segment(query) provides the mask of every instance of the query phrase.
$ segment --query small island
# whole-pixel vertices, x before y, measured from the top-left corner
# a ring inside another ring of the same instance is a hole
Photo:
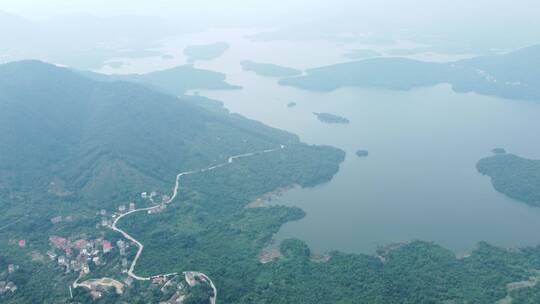
[[[201,60],[211,60],[216,58],[222,55],[229,47],[228,43],[222,42],[217,42],[212,44],[198,45],[188,46],[183,50],[183,54],[188,57],[187,61],[190,63]]]
[[[366,150],[359,150],[355,153],[358,157],[362,158],[367,157],[369,154],[370,153]]]
[[[318,113],[314,112],[313,114],[322,122],[324,123],[339,124],[348,124],[349,122],[350,121],[346,118],[336,115],[328,113]]]
[[[491,150],[492,153],[497,155],[500,154],[506,154],[506,150],[503,148],[495,148]]]
[[[505,153],[497,153],[494,155],[481,159],[476,165],[478,172],[491,178],[491,182],[496,191],[500,192],[511,198],[524,202],[532,206],[540,207],[540,179],[540,160],[528,159],[513,154]]]
[[[289,108],[292,108],[296,106],[298,104],[295,102],[291,102],[287,104],[288,109]]]
[[[353,60],[358,60],[370,58],[382,56],[379,52],[368,49],[355,49],[343,54],[342,56]]]
[[[261,76],[274,77],[288,77],[300,75],[302,71],[297,69],[266,63],[259,63],[248,60],[240,61],[240,63],[244,71],[252,71]]]

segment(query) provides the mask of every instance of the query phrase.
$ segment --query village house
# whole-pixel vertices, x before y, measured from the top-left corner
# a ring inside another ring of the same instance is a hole
[[[161,204],[159,205],[154,208],[147,211],[148,214],[154,214],[162,212],[166,207],[164,204]]]
[[[152,277],[152,283],[157,284],[164,284],[166,282],[166,278],[162,276],[155,276],[157,277]]]
[[[107,253],[112,250],[112,244],[107,240],[103,240],[102,244],[103,252],[103,253]]]
[[[122,272],[127,272],[128,264],[128,260],[125,258],[124,257],[121,261]]]
[[[82,265],[79,261],[73,260],[71,262],[71,267],[73,270],[73,271],[77,272],[81,270],[82,269]]]
[[[124,283],[128,286],[131,286],[133,282],[133,278],[129,276],[127,276],[125,280],[124,279]]]
[[[58,264],[62,266],[67,266],[68,261],[66,257],[65,256],[62,256],[58,257]]]
[[[90,293],[91,297],[95,300],[100,298],[102,297],[102,293],[101,292],[96,290],[92,290]]]
[[[121,256],[125,256],[126,252],[126,245],[124,241],[123,240],[119,240],[117,241],[117,245],[119,248],[120,254]]]
[[[62,222],[63,219],[62,216],[55,216],[57,217],[53,217],[51,220],[51,223],[54,224],[56,224]]]
[[[15,292],[17,290],[17,286],[12,282],[8,282],[6,286],[6,290],[8,290],[12,292]]]
[[[16,271],[19,267],[19,266],[13,264],[9,264],[8,267],[8,273],[10,274]]]
[[[90,273],[90,269],[88,264],[84,264],[83,266],[82,264],[82,273],[86,274]]]
[[[75,241],[74,245],[76,249],[82,250],[87,246],[88,242],[87,240],[83,239],[78,239],[80,240]]]
[[[57,236],[50,236],[49,239],[49,241],[54,247],[59,248],[63,248],[66,246],[67,240],[64,238]]]
[[[51,261],[54,261],[56,259],[57,255],[54,251],[50,250],[48,251],[46,252],[48,253],[46,253],[48,257],[49,257]]]

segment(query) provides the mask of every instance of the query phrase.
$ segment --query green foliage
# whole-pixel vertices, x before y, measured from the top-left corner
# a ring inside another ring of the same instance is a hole
[[[406,90],[421,86],[430,86],[442,82],[447,78],[443,77],[448,69],[445,65],[437,63],[426,63],[409,59],[395,58],[374,58],[361,61],[357,61],[337,64],[308,70],[306,75],[282,79],[278,82],[282,85],[298,87],[304,89],[318,91],[329,91],[348,86],[360,86],[401,90]]]
[[[328,113],[314,113],[316,112],[312,113],[322,122],[327,123],[333,123],[348,124],[349,122],[349,120],[348,119],[334,114]]]
[[[186,64],[163,70],[160,70],[144,74],[116,74],[108,75],[87,71],[75,71],[76,73],[94,80],[106,82],[111,82],[122,81],[131,82],[146,86],[152,89],[156,89],[172,95],[179,96],[185,94],[187,90],[198,89],[218,89],[223,90],[240,89],[241,87],[227,83],[225,74],[218,72],[196,68],[190,64]]]
[[[524,202],[533,206],[540,206],[540,160],[533,160],[527,159],[511,154],[499,154],[482,159],[477,163],[477,168],[479,172],[490,177],[493,185],[496,190],[510,197]]]
[[[229,47],[228,43],[222,42],[216,42],[216,43],[200,45],[195,45],[184,48],[183,52],[188,58],[188,62],[192,63],[196,61],[203,60],[211,60],[216,58],[222,55]]]
[[[301,218],[305,214],[299,209],[279,206],[252,208],[250,203],[263,194],[294,185],[309,187],[328,181],[337,171],[345,153],[335,148],[305,145],[292,135],[227,112],[212,101],[197,96],[184,101],[134,84],[91,80],[67,70],[36,62],[21,62],[0,66],[0,208],[0,280],[11,280],[19,286],[18,292],[0,295],[1,303],[90,303],[88,292],[76,288],[71,300],[68,287],[77,278],[75,273],[66,274],[60,266],[43,260],[32,260],[32,253],[48,250],[48,235],[84,235],[91,237],[103,236],[113,241],[121,236],[115,232],[96,229],[98,208],[112,209],[120,203],[137,199],[137,193],[150,190],[170,193],[175,176],[179,172],[226,162],[230,155],[276,148],[283,143],[287,148],[237,160],[218,169],[186,176],[182,179],[180,195],[164,212],[152,215],[137,213],[122,220],[119,225],[146,245],[135,272],[141,275],[197,270],[206,273],[218,287],[220,303],[492,303],[507,296],[506,284],[527,280],[534,269],[540,269],[540,246],[511,251],[481,243],[469,258],[458,259],[448,250],[430,243],[414,242],[381,249],[378,256],[334,252],[325,260],[312,260],[309,248],[300,240],[286,240],[280,245],[284,256],[265,264],[258,262],[261,251],[284,223]],[[498,155],[479,164],[479,169],[497,176],[516,176],[534,185],[537,163],[508,155]],[[97,303],[152,303],[165,300],[169,294],[161,293],[160,286],[136,281],[121,297],[108,290]],[[106,275],[121,280],[116,256],[111,252],[111,265],[92,268],[92,276]],[[207,303],[211,291],[205,283],[191,289],[186,303]],[[511,291],[517,303],[537,299],[537,287]],[[72,220],[52,225],[50,218],[57,215],[72,216]],[[18,264],[20,269],[9,275],[5,270],[8,264]],[[506,189],[530,189],[526,182],[524,187],[520,184],[512,184]],[[27,247],[19,248],[15,242],[20,239],[27,239]],[[128,255],[132,260],[135,247],[131,246]]]
[[[536,284],[535,286],[531,287],[527,287],[516,289],[515,290],[511,292],[512,303],[527,304],[533,304],[540,303],[540,285]]]
[[[240,61],[241,67],[242,65],[243,70],[249,71],[253,71],[257,74],[262,76],[279,77],[289,77],[301,74],[303,71],[292,68],[277,65],[273,64],[263,63],[259,63],[248,60]]]
[[[308,146],[300,143],[296,136],[228,112],[216,102],[202,97],[190,96],[184,100],[160,93],[135,84],[89,79],[69,70],[34,61],[0,65],[0,206],[4,211],[0,216],[0,259],[3,265],[13,262],[21,266],[21,272],[14,275],[20,289],[5,303],[59,303],[68,301],[68,287],[75,279],[75,274],[64,275],[61,267],[49,262],[31,262],[31,251],[44,252],[49,249],[48,239],[49,235],[97,237],[101,232],[96,226],[100,219],[95,212],[100,209],[113,210],[131,200],[144,205],[137,193],[153,190],[169,195],[177,173],[225,162],[232,155],[277,148],[283,143],[287,149],[239,160],[219,170],[193,175],[183,181],[180,197],[167,211],[154,217],[140,214],[129,217],[120,224],[143,240],[146,246],[140,265],[140,273],[200,270],[217,277],[220,285],[231,286],[230,295],[248,291],[249,285],[243,286],[235,272],[251,273],[253,278],[259,265],[255,257],[284,222],[302,217],[303,211],[293,208],[278,207],[255,209],[245,208],[250,201],[265,193],[295,184],[310,186],[329,180],[337,171],[345,153],[334,148]],[[150,302],[160,299],[162,293],[151,286],[136,283],[120,299],[129,303]],[[112,260],[108,267],[92,267],[92,275],[122,279],[117,263]],[[71,216],[71,220],[52,225],[50,219],[56,215]],[[88,294],[75,289],[74,300],[88,302]],[[108,293],[100,302],[107,303],[119,301],[114,294]],[[12,241],[27,239],[28,248],[18,248]],[[112,241],[120,235],[107,231],[107,237]],[[133,259],[133,245],[127,255]],[[163,222],[154,222],[162,216]]]
[[[183,303],[188,304],[210,304],[210,299],[213,295],[213,291],[209,285],[203,282],[198,282],[200,283],[190,288],[189,289],[188,294]]]
[[[287,239],[281,242],[280,249],[281,253],[287,258],[300,258],[302,259],[309,258],[311,253],[309,247],[303,242],[299,240],[295,239]]]
[[[531,63],[540,61],[540,44],[509,53],[491,56],[484,56],[447,63],[434,63],[401,58],[376,58],[331,65],[307,70],[307,74],[300,76],[281,79],[279,84],[315,91],[329,91],[348,86],[358,86],[380,88],[396,90],[407,90],[417,87],[430,86],[442,83],[450,83],[456,92],[469,92],[515,99],[540,100],[540,65]]]

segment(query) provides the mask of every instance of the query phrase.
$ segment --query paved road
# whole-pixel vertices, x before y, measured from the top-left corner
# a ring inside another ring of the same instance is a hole
[[[123,218],[131,214],[139,212],[149,211],[160,207],[160,205],[149,207],[136,209],[122,214],[117,217],[110,228],[120,233],[127,239],[136,244],[138,248],[136,255],[132,262],[128,271],[128,275],[134,279],[141,281],[146,281],[150,280],[154,277],[166,277],[178,274],[177,273],[161,274],[148,277],[142,277],[135,274],[134,271],[139,258],[145,246],[125,231],[117,227],[117,223]],[[175,184],[172,195],[167,201],[163,202],[163,204],[170,204],[177,196],[180,186],[180,180],[182,176],[214,170],[234,162],[234,160],[241,158],[249,157],[260,154],[274,152],[285,148],[284,144],[279,146],[281,147],[274,149],[269,149],[252,153],[248,153],[232,156],[228,158],[226,163],[215,165],[204,169],[179,173],[176,177]],[[215,295],[211,299],[212,304],[216,304],[217,294],[217,289],[211,279],[203,273],[197,272],[196,273],[205,279],[210,285]],[[81,286],[77,283],[78,279],[74,282],[74,287]]]

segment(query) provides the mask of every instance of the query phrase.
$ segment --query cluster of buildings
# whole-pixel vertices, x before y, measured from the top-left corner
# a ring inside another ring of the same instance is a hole
[[[165,211],[166,205],[164,204],[160,204],[158,205],[153,208],[148,210],[147,213],[150,214],[154,214],[163,212],[164,209]]]
[[[101,226],[105,227],[109,227],[112,226],[113,222],[113,218],[109,217],[106,210],[105,209],[101,209],[98,213],[99,216],[101,216],[101,222]],[[100,224],[96,224],[98,229]]]
[[[13,273],[19,269],[19,266],[14,264],[9,264],[7,270],[8,276],[6,280],[4,280],[0,281],[0,295],[1,295],[8,292],[14,292],[18,289],[15,283],[8,280],[9,279],[9,275]]]
[[[183,281],[178,282],[175,278],[179,278],[179,276],[175,276],[175,277],[165,283],[165,284],[161,289],[162,293],[171,288],[174,288],[175,290],[174,294],[166,301],[161,301],[160,304],[179,304],[183,303],[186,297],[185,290],[185,285]]]
[[[123,273],[127,273],[129,264],[126,255],[126,249],[128,246],[126,242],[122,240],[118,240],[116,243],[117,247],[119,248],[119,252],[121,259],[121,265],[122,271]]]
[[[141,198],[146,199],[148,199],[151,203],[156,205],[155,207],[147,211],[148,214],[154,214],[159,213],[165,210],[166,206],[170,199],[170,196],[166,195],[162,195],[161,198],[161,202],[159,203],[154,199],[157,195],[158,194],[154,191],[150,193],[144,192],[141,193]]]
[[[160,302],[160,304],[182,304],[187,296],[182,293],[183,292],[178,291],[177,292],[173,294],[173,295],[168,301],[164,302]]]
[[[120,205],[118,208],[118,210],[120,213],[124,213],[130,211],[134,211],[136,209],[136,205],[135,202],[131,202],[127,205],[129,206],[124,205]]]
[[[65,238],[57,236],[49,236],[49,242],[52,248],[47,253],[47,255],[51,261],[56,261],[61,266],[65,267],[67,272],[80,272],[84,274],[90,273],[90,263],[98,266],[104,263],[103,254],[107,254],[113,247],[110,241],[100,238],[92,240],[88,240],[83,238],[77,239]]]
[[[101,218],[101,226],[104,227],[111,227],[114,221],[114,220],[118,214],[108,214],[108,213],[105,209],[101,209],[97,214],[102,217]],[[118,206],[118,211],[120,214],[133,211],[136,210],[136,203],[131,201],[128,205],[124,204]],[[99,227],[99,222],[97,225],[98,229]]]
[[[0,281],[0,295],[1,295],[8,292],[14,292],[17,290],[17,286],[13,282],[9,281]]]
[[[141,193],[141,198],[144,199],[148,199],[151,203],[156,204],[158,203],[154,198],[158,197],[157,192],[154,191],[150,193],[144,192]],[[161,198],[161,203],[166,203],[170,200],[170,196],[166,195],[162,195]]]
[[[150,192],[152,193],[142,192],[141,194],[141,198],[145,199],[149,199],[149,200],[153,201],[153,198],[158,195],[157,194],[155,191]]]
[[[276,248],[272,248],[269,250],[262,250],[264,251],[260,254],[259,259],[260,263],[265,264],[270,262],[274,260],[275,259],[280,258],[282,255],[280,251]]]
[[[188,287],[193,287],[201,283],[205,284],[209,284],[211,283],[206,275],[199,272],[184,272],[184,281],[182,281],[174,283],[176,278],[180,276],[176,276],[164,285],[161,290],[163,292],[167,288],[175,288],[176,290],[172,297],[168,299],[170,300],[160,302],[160,304],[179,304],[183,303],[185,299],[188,292]],[[211,299],[211,303],[215,303],[215,298]]]

